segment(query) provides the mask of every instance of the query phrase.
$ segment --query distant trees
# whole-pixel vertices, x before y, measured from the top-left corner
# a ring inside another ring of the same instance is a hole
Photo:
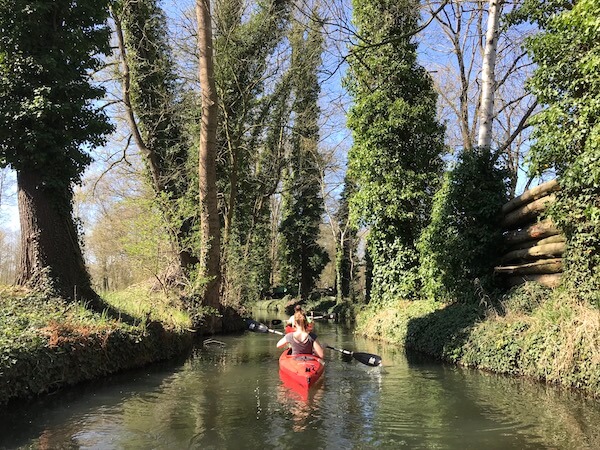
[[[503,1],[482,2],[449,0],[439,9],[437,5],[428,7],[433,20],[423,33],[424,44],[427,48],[427,67],[431,70],[439,96],[439,116],[447,124],[446,143],[453,152],[485,144],[510,171],[511,195],[515,195],[518,175],[523,173],[523,166],[528,147],[526,143],[529,137],[529,120],[537,105],[534,97],[525,90],[524,80],[532,71],[532,63],[527,53],[522,47],[526,36],[534,32],[534,28],[521,26],[507,19],[521,2],[508,3]],[[484,110],[487,118],[483,125],[482,116]],[[485,139],[479,142],[480,132]]]
[[[46,1],[2,0],[0,4],[0,27],[3,35],[0,41],[0,160],[3,166],[10,165],[17,173],[21,234],[21,246],[17,282],[51,290],[68,299],[86,299],[94,306],[100,306],[100,301],[91,286],[79,243],[79,231],[72,215],[73,184],[78,183],[91,158],[85,149],[103,144],[106,136],[112,129],[105,113],[95,102],[103,97],[104,89],[91,84],[91,75],[102,65],[101,56],[109,52],[108,3],[104,1]]]
[[[217,166],[218,188],[220,194],[219,213],[222,219],[222,271],[223,279],[222,302],[235,305],[248,300],[259,300],[269,289],[273,263],[270,247],[271,198],[278,189],[289,135],[288,123],[291,111],[290,72],[284,58],[290,53],[285,41],[289,32],[291,1],[275,0],[257,3],[234,0],[217,1],[214,15],[216,56],[215,63],[215,76],[219,107],[217,135]]]
[[[345,177],[343,187],[341,192],[335,217],[336,226],[336,257],[335,261],[336,273],[336,291],[337,301],[340,302],[345,298],[355,298],[354,285],[357,274],[357,249],[358,243],[356,227],[351,223],[350,219],[349,202],[356,189],[354,183],[347,177]]]
[[[314,11],[310,19],[313,26],[306,31],[303,25],[297,22],[291,36],[292,52],[291,70],[292,74],[292,92],[294,96],[292,111],[294,115],[290,147],[285,171],[282,220],[280,227],[281,236],[282,277],[289,287],[297,287],[301,298],[306,299],[329,259],[325,251],[318,243],[320,225],[323,217],[324,211],[320,180],[319,123],[320,110],[317,103],[320,90],[317,72],[321,62],[322,44],[321,28],[315,25],[320,22]]]
[[[184,112],[185,106],[168,37],[166,16],[155,0],[143,0],[137,1],[121,0],[113,3],[112,12],[119,49],[120,65],[119,75],[122,88],[122,102],[130,133],[138,150],[144,159],[146,177],[154,192],[156,204],[164,217],[164,227],[169,233],[174,252],[179,258],[178,263],[164,270],[168,273],[166,282],[175,285],[182,282],[181,277],[187,277],[198,261],[198,245],[194,243],[193,229],[196,224],[198,215],[195,209],[197,186],[192,184],[197,178],[194,165],[196,153],[192,151],[188,128],[189,119]]]

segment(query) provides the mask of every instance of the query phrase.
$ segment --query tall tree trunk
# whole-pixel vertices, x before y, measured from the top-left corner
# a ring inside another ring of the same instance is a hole
[[[335,279],[336,301],[339,305],[343,300],[343,278],[342,269],[344,254],[343,246],[343,237],[339,239],[342,243],[338,241],[336,244],[336,250],[335,269],[336,275]]]
[[[497,52],[499,18],[502,4],[502,0],[490,0],[489,5],[485,48],[482,69],[482,87],[480,117],[478,144],[479,147],[491,147],[493,114],[495,89],[495,64]]]
[[[16,281],[20,285],[26,285],[40,290],[52,289],[55,294],[70,300],[85,300],[93,307],[104,306],[91,286],[90,278],[85,265],[72,215],[71,192],[66,192],[61,196],[54,195],[45,188],[39,175],[36,171],[22,170],[17,173],[18,198],[21,232],[21,246]],[[64,204],[56,204],[61,199]]]
[[[221,279],[220,268],[220,226],[218,213],[216,175],[216,157],[217,107],[217,96],[215,84],[213,58],[213,48],[210,9],[210,0],[196,0],[196,11],[198,26],[199,77],[202,93],[202,119],[199,149],[199,180],[202,247],[200,259],[204,269],[204,276],[209,279],[204,295],[203,305],[218,308],[220,304],[219,300]]]

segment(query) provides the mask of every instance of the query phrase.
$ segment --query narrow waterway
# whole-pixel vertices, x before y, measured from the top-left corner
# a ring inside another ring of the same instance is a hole
[[[325,378],[306,394],[284,384],[278,374],[278,350],[274,347],[279,336],[249,332],[215,338],[217,342],[201,344],[185,359],[157,365],[68,389],[30,402],[22,402],[0,410],[0,448],[77,449],[244,449],[284,448],[345,449],[405,448],[421,449],[595,449],[600,448],[600,403],[573,393],[536,383],[447,366],[405,353],[401,349],[358,338],[340,325],[318,323],[319,340],[335,347],[378,354],[383,358],[384,368],[372,368],[353,360],[344,360],[339,353],[328,350]]]

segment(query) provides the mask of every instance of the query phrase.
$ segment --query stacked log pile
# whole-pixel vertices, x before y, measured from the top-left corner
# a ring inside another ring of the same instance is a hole
[[[513,286],[529,281],[535,281],[546,286],[553,287],[558,285],[562,272],[562,256],[566,247],[565,238],[560,231],[549,219],[539,220],[540,215],[555,201],[555,192],[560,188],[556,180],[551,180],[527,191],[505,204],[502,208],[503,217],[502,226],[504,230],[504,240],[506,252],[500,259],[499,265],[495,268],[495,272],[504,276],[508,285]]]

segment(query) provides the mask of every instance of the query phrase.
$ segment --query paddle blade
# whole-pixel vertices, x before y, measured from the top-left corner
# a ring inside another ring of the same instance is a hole
[[[382,360],[380,356],[374,354],[359,352],[352,353],[352,357],[358,361],[364,364],[374,367],[380,366],[382,364]]]
[[[269,333],[269,328],[265,325],[259,322],[257,322],[251,319],[246,319],[246,324],[249,331],[264,333]]]

